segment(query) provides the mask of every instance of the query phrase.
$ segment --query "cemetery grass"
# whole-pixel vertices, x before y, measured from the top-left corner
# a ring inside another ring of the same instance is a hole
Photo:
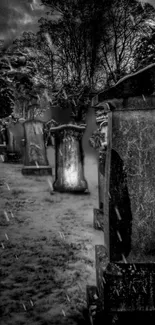
[[[103,244],[103,234],[93,229],[93,208],[98,206],[97,173],[97,167],[95,161],[88,157],[85,164],[85,175],[88,182],[90,195],[76,195],[64,193],[55,193],[51,195],[47,177],[43,176],[28,176],[26,177],[21,174],[21,165],[13,164],[0,163],[0,188],[1,192],[0,205],[0,252],[1,256],[0,269],[0,309],[1,325],[49,325],[64,324],[68,325],[85,324],[89,324],[87,315],[86,292],[86,284],[96,284],[95,263],[95,244]]]

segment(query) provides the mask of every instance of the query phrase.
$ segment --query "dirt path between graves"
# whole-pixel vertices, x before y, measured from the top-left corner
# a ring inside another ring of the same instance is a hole
[[[85,312],[86,306],[86,284],[95,284],[95,244],[103,244],[103,233],[93,229],[93,208],[98,206],[97,177],[97,168],[94,160],[87,158],[85,161],[85,175],[89,185],[90,195],[74,195],[58,193],[51,195],[47,177],[24,177],[21,173],[21,165],[17,165],[0,163],[0,272],[1,283],[0,302],[0,325],[51,325],[64,324],[68,325],[83,324],[87,324],[87,320]]]

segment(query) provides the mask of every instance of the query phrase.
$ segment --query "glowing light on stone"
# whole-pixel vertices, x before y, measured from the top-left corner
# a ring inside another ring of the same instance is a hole
[[[78,183],[78,176],[77,171],[74,165],[69,166],[71,167],[65,169],[64,172],[64,177],[66,182],[71,186],[76,186]]]

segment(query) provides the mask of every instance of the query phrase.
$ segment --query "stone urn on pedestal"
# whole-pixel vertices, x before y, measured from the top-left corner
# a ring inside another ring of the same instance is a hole
[[[96,110],[95,113],[96,118],[97,130],[95,130],[89,140],[90,145],[97,151],[98,157],[98,191],[99,205],[98,209],[94,208],[94,228],[98,230],[104,229],[103,214],[104,203],[103,202],[104,196],[105,176],[105,162],[106,156],[107,136],[107,126],[108,128],[107,114],[105,113],[104,112],[102,108],[99,109],[101,110]]]
[[[85,131],[86,125],[84,124],[79,125],[73,124],[65,124],[61,125],[55,126],[50,127],[50,135],[54,136],[55,142],[55,180],[53,184],[54,190],[60,192],[66,192],[81,193],[88,192],[88,185],[86,180],[84,176],[84,155],[82,145],[82,137]]]

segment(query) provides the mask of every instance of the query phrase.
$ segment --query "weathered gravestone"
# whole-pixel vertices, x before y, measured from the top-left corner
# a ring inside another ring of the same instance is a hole
[[[22,141],[24,134],[24,130],[23,125],[21,122],[17,121],[13,121],[6,124],[5,129],[5,134],[6,146],[6,150],[4,154],[4,161],[7,162],[20,162],[22,161],[23,153]]]
[[[64,124],[62,125],[54,126],[50,128],[51,135],[53,135],[55,139],[55,176],[56,178],[54,184],[53,182],[53,187],[55,191],[64,192],[68,192],[79,193],[86,192],[88,188],[87,182],[84,176],[84,155],[82,145],[82,137],[85,131],[86,125]]]
[[[105,203],[105,238],[109,254],[111,261],[118,261],[122,259],[121,254],[127,255],[127,261],[135,263],[140,261],[147,262],[155,262],[155,204],[154,204],[155,190],[155,110],[149,110],[119,111],[115,111],[109,115],[109,123],[111,123],[111,128],[109,125],[109,148],[107,152],[106,178]],[[109,193],[111,199],[108,200]]]
[[[0,155],[3,155],[6,151],[6,139],[5,132],[6,132],[4,123],[1,122],[0,125]]]
[[[133,98],[129,88],[129,98],[127,93],[128,86],[127,79],[123,80],[119,83],[119,87],[126,90],[122,93],[122,99],[115,98],[109,102],[108,97],[108,93],[102,95],[114,110],[108,113],[108,132],[105,173],[106,177],[104,196],[104,224],[105,246],[99,245],[95,247],[96,255],[96,287],[87,286],[87,292],[88,305],[90,312],[90,317],[92,317],[91,307],[94,303],[96,307],[96,314],[93,318],[93,324],[102,324],[106,317],[110,324],[118,319],[118,324],[123,324],[128,317],[132,322],[135,317],[139,320],[144,318],[150,324],[154,324],[155,320],[155,221],[154,214],[155,206],[154,202],[155,192],[155,169],[154,165],[155,155],[155,97],[153,91],[153,87],[144,93],[144,88],[140,99],[140,90],[138,86],[141,79],[154,76],[155,65],[152,65],[147,74],[145,69],[136,74],[133,79],[129,76],[129,84],[131,88],[131,78],[137,90],[136,93],[134,87]],[[151,85],[150,80],[145,79],[146,84]],[[97,296],[96,303],[94,297],[94,293]],[[101,321],[96,323],[99,316]],[[152,81],[154,86],[155,77]],[[118,94],[115,89],[114,94]]]
[[[102,229],[103,231],[103,200],[104,194],[103,196],[104,191],[105,177],[105,160],[106,154],[107,124],[107,116],[106,112],[104,115],[104,108],[102,107],[96,107],[95,112],[97,128],[93,133],[89,140],[91,146],[97,151],[98,157],[98,189],[99,203],[99,207],[98,209],[94,209],[94,228],[99,230]]]
[[[23,141],[24,151],[24,165],[22,169],[22,173],[25,175],[29,175],[33,174],[38,175],[48,175],[48,174],[52,175],[52,170],[51,166],[49,166],[46,152],[44,134],[44,123],[41,121],[33,120],[29,120],[24,123],[24,137]]]

